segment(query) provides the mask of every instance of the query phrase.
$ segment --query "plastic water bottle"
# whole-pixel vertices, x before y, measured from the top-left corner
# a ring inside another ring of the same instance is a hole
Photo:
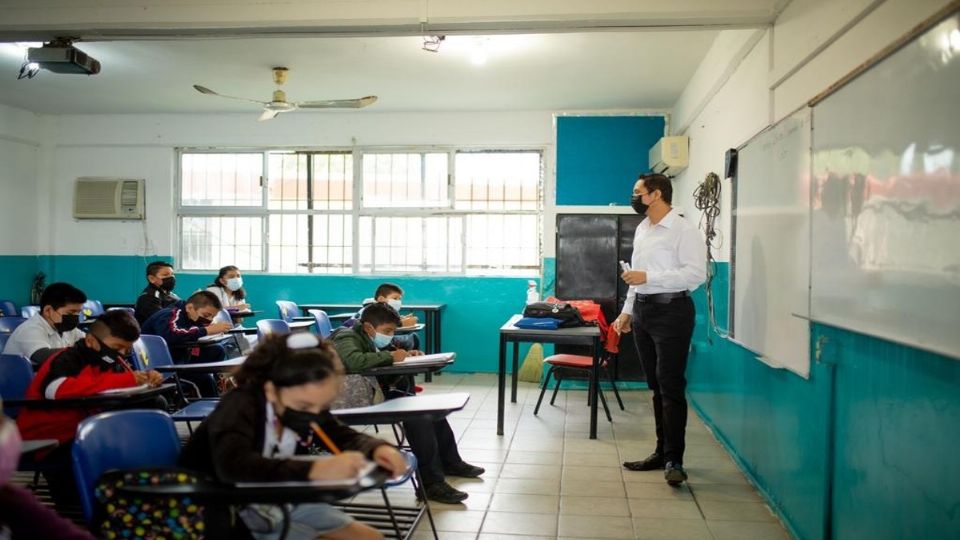
[[[540,300],[536,282],[533,280],[529,280],[526,295],[526,304],[528,305],[534,303],[541,301]]]

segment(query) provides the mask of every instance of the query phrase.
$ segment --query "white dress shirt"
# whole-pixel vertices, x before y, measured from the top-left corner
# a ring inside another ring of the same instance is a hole
[[[676,209],[672,209],[654,226],[647,216],[636,229],[631,264],[631,270],[645,271],[647,276],[646,283],[629,287],[627,296],[622,310],[623,314],[632,315],[636,295],[686,291],[693,291],[706,280],[706,248],[704,239],[698,229],[677,213]]]
[[[60,349],[70,347],[86,335],[83,331],[76,329],[61,334],[48,323],[39,312],[19,326],[12,333],[3,350],[3,354],[11,354],[22,355],[28,359],[40,349]]]
[[[225,288],[217,286],[210,286],[205,290],[212,293],[218,297],[224,309],[240,305],[245,303],[245,300],[237,299],[232,292]]]

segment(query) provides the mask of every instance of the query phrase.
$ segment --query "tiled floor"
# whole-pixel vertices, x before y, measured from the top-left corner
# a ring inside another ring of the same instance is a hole
[[[554,407],[548,404],[549,392],[538,416],[532,414],[539,391],[534,385],[522,383],[516,404],[507,403],[505,436],[496,436],[496,377],[492,375],[460,375],[447,373],[424,385],[426,392],[468,391],[472,397],[466,409],[450,416],[464,459],[488,469],[482,479],[455,479],[450,482],[471,495],[462,505],[432,505],[440,539],[518,540],[529,539],[588,538],[691,540],[783,540],[790,537],[692,410],[688,424],[685,465],[690,476],[689,483],[674,489],[664,483],[662,472],[634,472],[623,470],[620,462],[644,458],[654,449],[655,440],[652,408],[647,390],[622,393],[627,411],[620,411],[610,395],[614,419],[611,425],[600,413],[598,440],[588,440],[589,414],[584,391],[561,391]],[[392,500],[409,504],[413,494],[402,489],[391,491]],[[433,538],[425,521],[414,537],[418,539]]]

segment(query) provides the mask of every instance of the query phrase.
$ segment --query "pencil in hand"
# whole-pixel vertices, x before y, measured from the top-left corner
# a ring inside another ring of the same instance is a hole
[[[331,453],[335,455],[341,454],[341,451],[325,432],[321,429],[319,425],[314,422],[310,422],[310,427],[318,436]]]

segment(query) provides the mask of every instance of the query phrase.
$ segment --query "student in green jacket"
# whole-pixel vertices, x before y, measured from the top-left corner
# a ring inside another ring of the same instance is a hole
[[[446,418],[435,421],[422,420],[405,422],[404,426],[412,451],[416,455],[427,498],[433,501],[450,504],[460,503],[469,495],[452,487],[445,480],[445,476],[477,477],[485,472],[483,468],[466,463],[459,454],[453,432]],[[418,351],[388,350],[395,331],[400,324],[400,319],[396,311],[388,305],[377,303],[365,308],[358,324],[351,328],[340,329],[334,334],[333,342],[348,374],[360,373],[370,369],[402,362],[408,357],[423,354]]]

